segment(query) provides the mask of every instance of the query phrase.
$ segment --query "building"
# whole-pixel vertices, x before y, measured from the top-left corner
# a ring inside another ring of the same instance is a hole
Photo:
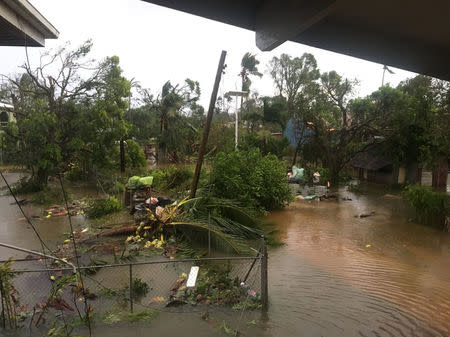
[[[0,46],[16,46],[39,47],[44,47],[46,39],[54,39],[58,38],[59,32],[31,3],[26,0],[0,0]]]
[[[382,154],[378,147],[374,145],[367,150],[356,155],[354,159],[350,161],[349,165],[353,176],[365,181],[382,184],[393,185],[407,183],[421,183],[422,169],[415,163],[407,165],[397,165],[388,157]]]
[[[6,125],[7,123],[16,121],[15,120],[15,117],[13,113],[13,106],[11,105],[0,101],[0,127],[2,127]]]

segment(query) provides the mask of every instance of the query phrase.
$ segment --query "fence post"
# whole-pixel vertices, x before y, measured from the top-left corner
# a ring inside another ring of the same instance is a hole
[[[210,212],[208,212],[208,257],[211,257],[211,238],[210,221]]]
[[[262,236],[261,241],[261,296],[262,308],[263,312],[267,312],[268,310],[268,256],[267,249],[264,236]]]
[[[133,291],[132,270],[132,264],[129,264],[129,286],[130,292],[129,290],[130,302],[130,310],[132,314],[133,312]]]

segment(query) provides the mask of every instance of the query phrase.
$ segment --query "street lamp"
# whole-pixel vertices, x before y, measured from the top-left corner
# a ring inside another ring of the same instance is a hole
[[[225,94],[228,96],[235,96],[236,105],[235,114],[235,147],[237,150],[238,144],[238,101],[238,97],[247,98],[249,93],[248,91],[230,91]],[[241,108],[242,106],[242,99],[241,101]]]

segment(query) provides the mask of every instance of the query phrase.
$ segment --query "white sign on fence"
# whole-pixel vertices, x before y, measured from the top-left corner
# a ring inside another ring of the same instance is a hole
[[[199,267],[197,266],[192,266],[190,271],[186,285],[188,288],[191,287],[195,287],[196,282],[199,270]]]

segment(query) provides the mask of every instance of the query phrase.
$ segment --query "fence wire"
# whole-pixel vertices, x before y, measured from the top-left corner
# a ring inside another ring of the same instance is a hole
[[[260,311],[261,305],[262,278],[261,267],[261,256],[255,257],[244,257],[174,260],[154,261],[92,267],[81,267],[77,270],[84,275],[84,293],[82,293],[70,268],[46,269],[39,260],[16,263],[11,271],[14,276],[11,281],[14,292],[14,298],[17,302],[16,314],[21,326],[36,329],[61,317],[63,312],[65,317],[82,317],[84,313],[84,301],[86,297],[91,316],[99,322],[110,323],[118,319],[120,313],[147,313],[151,311],[179,314],[186,313],[205,313],[209,315],[232,312],[236,331],[246,313],[250,310]],[[186,282],[192,266],[199,266],[199,271],[195,287],[187,288]],[[17,268],[25,264],[26,268]]]

